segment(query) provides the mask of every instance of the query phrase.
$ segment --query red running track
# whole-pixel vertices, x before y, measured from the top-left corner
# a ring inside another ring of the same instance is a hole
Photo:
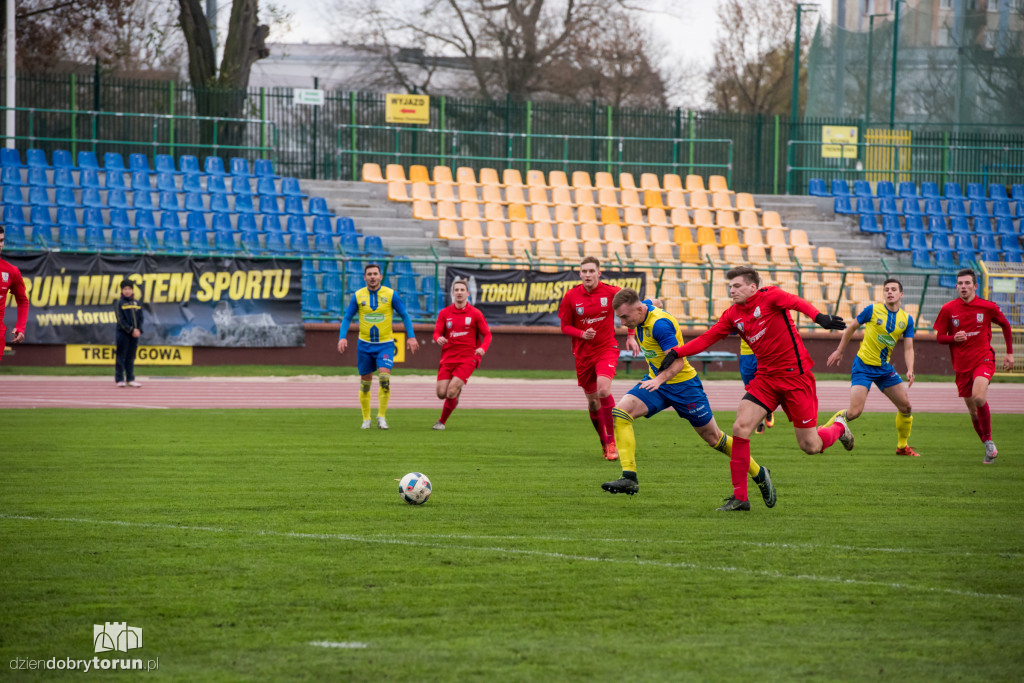
[[[180,378],[140,377],[143,388],[117,388],[112,379],[101,377],[72,377],[4,376],[0,378],[0,408],[143,408],[158,409],[181,408],[358,408],[358,377],[216,378]],[[585,405],[582,393],[572,380],[526,380],[473,378],[463,392],[459,408],[503,409],[508,408],[559,409],[583,409]],[[391,408],[438,408],[440,403],[435,394],[435,381],[432,377],[399,376],[392,379]],[[966,410],[952,381],[941,383],[919,383],[910,388],[910,398],[915,412],[958,412]],[[993,413],[1024,414],[1024,384],[992,384],[988,395]],[[720,410],[733,410],[743,395],[742,384],[735,379],[704,383],[712,408]],[[848,405],[849,383],[840,381],[818,382],[819,407],[822,412],[837,410]],[[888,412],[894,409],[886,397],[876,390],[869,392],[866,411]],[[613,394],[619,398],[634,385],[632,381],[619,380],[613,383]]]

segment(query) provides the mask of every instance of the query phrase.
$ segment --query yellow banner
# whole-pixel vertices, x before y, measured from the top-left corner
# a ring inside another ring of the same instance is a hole
[[[169,366],[189,366],[193,364],[193,347],[167,346],[139,346],[137,351],[135,365]],[[104,365],[113,366],[115,362],[115,345],[66,345],[66,365]]]
[[[397,94],[386,94],[386,123],[428,124],[430,119],[429,96],[421,95]]]
[[[822,126],[822,149],[821,154],[822,158],[838,158],[857,159],[858,128],[846,126]]]

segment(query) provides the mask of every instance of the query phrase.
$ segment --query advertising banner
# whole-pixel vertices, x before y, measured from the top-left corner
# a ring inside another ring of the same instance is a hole
[[[449,305],[451,285],[455,279],[467,279],[470,295],[470,302],[482,312],[490,325],[559,325],[558,307],[566,291],[581,283],[577,271],[561,271],[552,273],[529,270],[489,270],[451,267],[447,268],[445,305]],[[638,271],[602,271],[601,280],[607,284],[635,289],[645,299],[646,274]]]
[[[135,298],[141,302],[144,312],[143,334],[140,341],[143,346],[287,347],[305,345],[301,311],[301,269],[299,261],[266,259],[141,256],[49,253],[5,255],[6,259],[21,270],[31,304],[25,343],[107,345],[114,341],[116,321],[115,303],[120,296],[122,280],[127,277],[135,283]],[[4,322],[11,329],[16,316],[13,297],[9,300]]]

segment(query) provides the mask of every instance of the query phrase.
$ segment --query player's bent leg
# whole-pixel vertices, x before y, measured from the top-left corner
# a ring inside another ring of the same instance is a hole
[[[605,460],[618,460],[618,455],[614,431],[614,423],[612,412],[615,402],[611,392],[612,377],[598,374],[596,380],[596,395],[598,400],[597,417],[597,426],[601,431]]]
[[[445,380],[438,380],[436,386],[436,394],[438,399],[444,400],[447,396],[448,387],[452,379],[447,379]]]
[[[843,416],[848,422],[856,419],[863,413],[869,391],[869,387],[858,385],[851,387],[850,403]]]
[[[613,417],[616,442],[618,446],[622,469],[622,475],[620,479],[602,484],[602,489],[610,493],[625,493],[629,495],[635,494],[639,489],[635,456],[636,445],[633,426],[634,419],[647,414],[647,406],[637,398],[627,394],[613,410]]]

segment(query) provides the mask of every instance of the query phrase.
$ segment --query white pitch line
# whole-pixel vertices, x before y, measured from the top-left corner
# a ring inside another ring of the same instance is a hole
[[[457,545],[406,540],[391,537],[359,536],[354,535],[271,531],[267,530],[240,530],[211,527],[79,518],[52,518],[0,513],[0,519],[98,525],[109,525],[133,528],[190,531],[204,531],[240,535],[252,535],[299,539],[330,540],[357,543],[420,547],[444,550],[458,550],[541,557],[552,559],[676,569],[753,575],[777,579],[823,583],[867,586],[978,598],[984,598],[1024,602],[1024,596],[986,593],[954,589],[923,586],[913,584],[801,574],[791,574],[770,570],[761,570],[730,566],[704,565],[687,562],[669,562],[650,560],[627,560],[515,548],[487,546]]]
[[[315,641],[311,641],[308,645],[319,647],[330,648],[353,649],[360,649],[369,647],[368,643],[356,642],[316,641]]]

